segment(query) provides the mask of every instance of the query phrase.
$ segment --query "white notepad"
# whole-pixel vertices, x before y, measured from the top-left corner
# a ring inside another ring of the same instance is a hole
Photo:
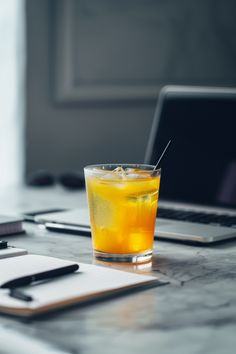
[[[5,236],[24,232],[22,224],[22,218],[9,216],[1,215],[0,216],[0,235],[3,236],[3,235]]]
[[[13,247],[12,248],[11,246],[4,249],[0,249],[0,260],[6,258],[14,257],[24,255],[28,253],[26,249],[24,249]]]
[[[30,302],[27,302],[9,297],[9,289],[0,289],[0,312],[22,316],[31,316],[40,314],[75,304],[82,303],[123,292],[130,289],[139,288],[150,285],[164,285],[165,283],[160,282],[156,277],[132,273],[104,267],[89,264],[79,263],[79,270],[75,273],[39,284],[22,288],[25,294],[32,296],[34,300]],[[26,263],[30,261],[30,275],[34,268],[38,268],[37,264],[44,259],[48,266],[51,261],[55,264],[56,258],[33,255],[27,255],[19,257],[13,258],[6,261],[11,262],[11,270],[14,265],[14,261],[21,258],[23,272],[18,270],[21,268],[18,260],[18,269],[15,271],[26,275]],[[1,264],[4,260],[0,264],[1,271]]]

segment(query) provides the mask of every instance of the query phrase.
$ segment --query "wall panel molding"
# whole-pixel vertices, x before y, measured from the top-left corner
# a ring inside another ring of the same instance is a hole
[[[234,39],[236,34],[233,15],[225,11],[225,6],[219,2],[212,8],[211,1],[180,0],[177,5],[170,0],[163,1],[157,0],[99,0],[59,0],[54,2],[56,17],[54,32],[55,36],[55,95],[58,102],[118,101],[155,99],[161,87],[166,84],[205,85],[215,86],[219,85],[234,86],[236,79],[236,72],[234,64],[236,60],[236,50]],[[232,0],[227,0],[228,9],[235,7]]]
[[[124,80],[120,82],[118,78],[113,76],[112,66],[112,62],[108,63],[109,67],[109,75],[106,83],[103,79],[86,80],[86,77],[81,78],[76,76],[76,66],[80,67],[80,53],[78,53],[78,62],[75,62],[75,51],[79,49],[76,40],[80,40],[76,35],[76,27],[79,20],[78,11],[79,9],[78,2],[73,0],[63,0],[58,3],[56,15],[55,46],[56,50],[55,61],[55,92],[57,101],[66,103],[98,101],[115,101],[147,99],[156,99],[158,93],[161,86],[156,81],[143,78],[139,81],[138,72],[136,79],[134,76],[130,79]],[[89,49],[91,56],[93,56],[93,48],[92,45]],[[92,58],[96,63],[96,55]],[[125,59],[124,62],[119,65],[125,65]],[[128,59],[128,65],[130,65],[129,58]],[[91,43],[95,46],[97,43]],[[91,66],[93,64],[90,60]]]

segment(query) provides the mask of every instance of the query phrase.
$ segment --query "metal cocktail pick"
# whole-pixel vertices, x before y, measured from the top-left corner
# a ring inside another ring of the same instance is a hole
[[[152,175],[155,175],[157,171],[159,168],[161,162],[171,142],[171,140],[169,140],[160,157],[158,160],[158,161],[153,170]]]

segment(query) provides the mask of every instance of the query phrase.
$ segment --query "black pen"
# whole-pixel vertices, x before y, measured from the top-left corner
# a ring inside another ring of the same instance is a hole
[[[19,289],[19,287],[25,286],[41,280],[53,279],[54,278],[72,273],[79,269],[79,265],[77,264],[70,264],[72,265],[62,267],[52,270],[43,272],[28,276],[20,277],[16,279],[7,282],[3,284],[0,288],[6,288],[10,289],[10,291],[9,296],[22,301],[29,302],[33,301],[33,297],[30,295],[26,294],[23,290]]]
[[[14,288],[10,289],[10,291],[9,296],[14,298],[20,300],[24,301],[29,302],[33,301],[33,297],[30,295],[26,294],[21,290],[17,288]]]
[[[58,268],[51,270],[38,273],[32,275],[19,277],[15,279],[6,282],[0,286],[0,288],[6,288],[11,289],[29,285],[34,282],[44,280],[55,278],[61,276],[72,273],[79,269],[79,265],[75,263],[70,265]]]
[[[8,247],[8,241],[6,241],[0,240],[0,249],[7,249]]]

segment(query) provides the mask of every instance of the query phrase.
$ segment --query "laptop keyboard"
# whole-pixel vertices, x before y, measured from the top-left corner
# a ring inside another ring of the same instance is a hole
[[[157,217],[182,221],[187,221],[196,223],[209,224],[213,225],[229,227],[236,228],[236,216],[232,216],[224,214],[207,213],[192,211],[181,210],[177,210],[159,207],[158,210]]]

